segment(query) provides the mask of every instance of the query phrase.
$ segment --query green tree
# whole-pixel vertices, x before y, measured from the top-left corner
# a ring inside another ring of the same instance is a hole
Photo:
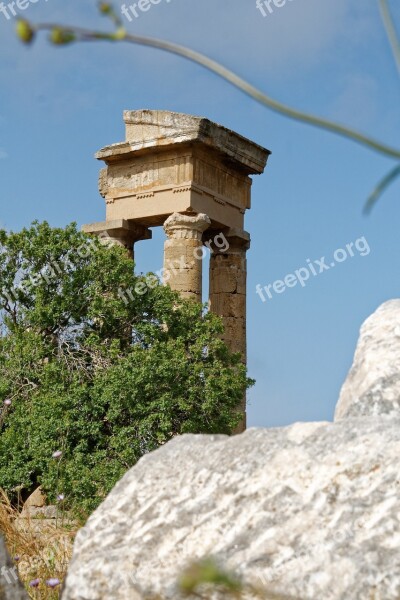
[[[121,247],[104,247],[98,240],[78,232],[74,223],[64,229],[53,229],[47,223],[35,224],[19,233],[0,232],[0,486],[10,493],[19,486],[28,491],[41,483],[53,501],[58,493],[66,496],[64,501],[88,511],[92,510],[128,468],[142,456],[180,433],[231,433],[240,419],[236,408],[250,383],[239,355],[232,355],[220,338],[223,328],[220,320],[194,301],[185,301],[153,277],[145,294],[135,293],[135,287],[146,278],[134,274],[131,261]]]

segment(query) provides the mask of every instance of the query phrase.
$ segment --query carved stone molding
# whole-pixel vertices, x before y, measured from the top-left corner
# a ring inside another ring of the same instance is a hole
[[[100,195],[104,198],[107,196],[108,190],[108,168],[104,168],[100,170],[98,182],[98,187]]]
[[[192,239],[201,242],[204,231],[210,227],[211,221],[207,215],[203,214],[199,214],[192,216],[178,213],[174,213],[164,222],[164,231],[170,239]]]

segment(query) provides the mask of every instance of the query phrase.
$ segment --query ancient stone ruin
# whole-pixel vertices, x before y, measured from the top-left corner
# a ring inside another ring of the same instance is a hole
[[[212,312],[222,317],[225,329],[224,339],[232,351],[240,352],[246,363],[246,253],[250,245],[250,236],[244,229],[245,211],[251,207],[251,175],[263,173],[270,152],[236,133],[202,118],[167,111],[141,110],[124,112],[127,140],[105,147],[95,155],[108,166],[100,172],[99,189],[106,202],[106,221],[87,225],[82,229],[88,233],[108,236],[114,243],[125,247],[133,258],[135,243],[152,238],[150,227],[163,226],[167,237],[164,250],[164,266],[165,282],[185,297],[202,301],[202,272],[203,244],[211,250],[209,282],[209,305]],[[243,415],[241,430],[246,428],[245,399],[241,408]],[[178,263],[180,268],[170,268]]]
[[[242,581],[244,600],[257,597],[280,600],[398,600],[400,596],[399,520],[400,510],[398,463],[400,438],[400,299],[384,303],[363,325],[353,363],[337,404],[334,422],[296,423],[288,427],[249,430],[240,435],[182,435],[148,454],[126,473],[76,536],[71,563],[61,593],[62,600],[185,600],[179,578],[198,561],[209,559]],[[151,238],[150,227],[163,225],[167,236],[164,253],[165,282],[189,299],[202,300],[202,248],[207,245],[212,251],[210,263],[210,308],[225,321],[225,340],[246,358],[246,252],[249,247],[249,234],[244,229],[244,213],[250,206],[251,175],[263,172],[269,152],[227,129],[200,118],[160,111],[126,112],[127,141],[102,149],[96,156],[107,164],[100,177],[100,190],[106,201],[106,221],[85,226],[84,231],[111,239],[132,254],[135,242]],[[0,536],[0,600],[27,598]],[[221,600],[228,597],[225,590],[214,586],[198,597]],[[179,270],[170,269],[170,263],[179,260]],[[43,510],[36,499],[30,509]],[[243,403],[243,425],[245,429],[245,407]]]

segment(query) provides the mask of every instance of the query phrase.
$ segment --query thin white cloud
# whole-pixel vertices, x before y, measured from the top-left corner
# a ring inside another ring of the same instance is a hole
[[[8,158],[8,154],[4,149],[0,147],[0,160],[6,159]]]

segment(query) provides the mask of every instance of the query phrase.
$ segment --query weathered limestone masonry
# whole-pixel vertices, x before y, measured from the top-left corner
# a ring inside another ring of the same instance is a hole
[[[126,141],[105,147],[95,155],[108,166],[100,173],[99,189],[106,202],[106,221],[84,226],[83,231],[111,239],[116,244],[126,247],[133,259],[133,247],[136,242],[151,238],[150,227],[163,226],[167,236],[164,252],[164,267],[168,273],[167,284],[187,297],[202,301],[202,244],[223,234],[229,244],[229,248],[211,244],[210,277],[210,309],[222,317],[225,325],[225,340],[233,350],[241,352],[246,362],[246,253],[250,245],[250,236],[244,229],[244,214],[250,207],[252,175],[263,173],[270,152],[234,132],[203,118],[166,111],[141,110],[125,111]],[[243,406],[243,424],[240,428],[245,429],[245,400]]]
[[[200,302],[202,301],[202,242],[203,232],[210,227],[211,222],[207,215],[203,214],[191,216],[174,212],[164,223],[164,230],[168,237],[164,247],[164,268],[168,275],[168,283],[174,290],[179,291],[183,297],[192,298]],[[178,269],[170,267],[179,265]]]

